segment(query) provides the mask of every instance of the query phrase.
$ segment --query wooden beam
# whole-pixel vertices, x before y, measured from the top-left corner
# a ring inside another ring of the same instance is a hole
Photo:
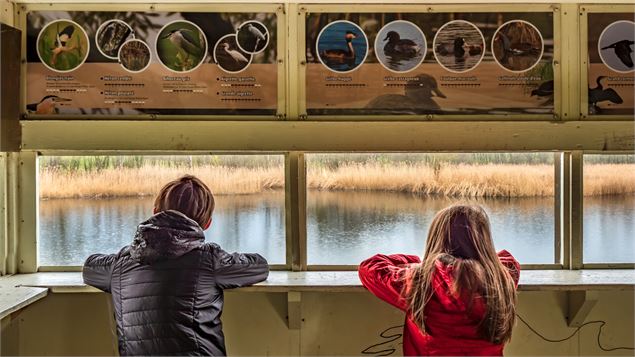
[[[590,312],[597,302],[599,293],[596,291],[568,291],[567,294],[568,303],[567,320],[568,327],[578,327],[582,325]]]

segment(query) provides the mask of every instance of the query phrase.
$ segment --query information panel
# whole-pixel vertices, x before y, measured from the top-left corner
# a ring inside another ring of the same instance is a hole
[[[277,18],[275,13],[127,12],[86,12],[34,11],[27,14],[27,113],[44,115],[61,114],[133,115],[138,114],[201,115],[223,115],[232,114],[275,115],[277,107]]]
[[[634,51],[635,47],[635,13],[589,13],[587,30],[588,38],[588,115],[635,115],[634,107],[635,61]]]
[[[554,76],[553,61],[554,53],[553,12],[521,13],[488,13],[310,13],[306,20],[306,97],[307,115],[447,114],[554,114]]]

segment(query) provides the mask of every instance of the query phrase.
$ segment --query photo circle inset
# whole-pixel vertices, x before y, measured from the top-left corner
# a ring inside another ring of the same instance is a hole
[[[598,52],[603,63],[612,70],[621,73],[626,73],[635,71],[634,61],[635,55],[633,48],[635,45],[635,22],[626,20],[620,20],[609,24],[602,32],[598,41]]]
[[[151,52],[149,46],[143,41],[136,39],[127,40],[122,46],[121,44],[118,54],[119,64],[127,71],[134,73],[142,72],[150,66],[151,58]]]
[[[270,37],[268,29],[263,23],[255,20],[251,20],[243,23],[239,26],[237,32],[236,31],[237,44],[241,51],[250,54],[256,54],[262,52],[268,45]]]
[[[96,46],[101,54],[110,59],[117,60],[120,47],[128,40],[134,38],[134,32],[130,25],[123,21],[117,19],[113,19],[105,22],[100,25],[96,32],[95,38]]]
[[[378,33],[375,39],[374,50],[376,56],[380,64],[389,71],[399,73],[403,73],[411,71],[417,68],[423,61],[425,57],[427,49],[427,44],[425,36],[421,29],[413,23],[405,20],[396,20],[385,25]]]
[[[207,55],[207,50],[208,46],[206,37],[202,30],[195,24],[189,21],[181,20],[176,20],[167,24],[159,31],[156,41],[156,50],[158,58],[161,64],[168,69],[174,72],[185,73],[190,72],[198,68],[204,61]]]
[[[544,52],[544,43],[542,35],[538,29],[532,24],[523,20],[510,20],[499,27],[494,34],[491,45],[493,57],[496,63],[507,71],[519,73],[528,71],[538,64]]]
[[[433,52],[436,60],[445,70],[455,73],[462,73],[470,71],[479,65],[483,58],[485,53],[485,40],[483,34],[477,26],[470,22],[462,20],[453,20],[442,25],[436,33],[433,42]]]
[[[90,43],[86,31],[77,23],[71,20],[62,19],[53,21],[44,26],[38,35],[36,42],[36,48],[37,54],[41,62],[49,69],[56,72],[66,73],[74,70],[81,66],[87,59],[90,49]]]
[[[369,48],[367,36],[364,32],[357,24],[344,20],[338,20],[330,23],[323,28],[318,35],[316,42],[316,47],[319,61],[328,69],[337,73],[347,73],[358,69],[364,62],[368,54]]]
[[[252,55],[240,49],[237,42],[236,35],[234,34],[229,34],[220,38],[214,46],[213,55],[214,62],[224,71],[228,73],[236,73],[244,71],[249,65],[252,59]]]

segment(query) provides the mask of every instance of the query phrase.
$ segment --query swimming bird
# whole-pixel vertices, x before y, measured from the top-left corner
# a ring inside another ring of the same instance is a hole
[[[418,114],[424,111],[436,111],[440,110],[440,106],[435,101],[432,97],[447,98],[439,89],[435,78],[425,73],[417,75],[417,80],[409,81],[404,88],[404,95],[398,94],[387,94],[381,95],[371,100],[365,107],[369,109],[379,109],[383,112],[393,112]]]
[[[600,50],[613,49],[615,54],[621,61],[621,62],[629,68],[633,68],[634,64],[630,54],[634,51],[629,47],[634,45],[635,41],[627,40],[622,40],[605,47]]]
[[[394,56],[409,57],[413,57],[420,53],[421,46],[412,40],[408,39],[401,39],[400,35],[395,31],[389,31],[383,41],[388,41],[385,45],[383,49],[386,55]]]
[[[187,29],[174,29],[160,39],[167,39],[176,47],[184,51],[187,55],[186,60],[188,59],[190,55],[198,56],[202,54],[203,50],[203,45],[194,31]]]
[[[357,38],[356,34],[351,31],[347,31],[345,37],[346,45],[347,49],[328,49],[321,51],[320,55],[324,60],[331,61],[344,62],[351,59],[354,59],[356,55],[352,42],[353,39]]]
[[[592,115],[600,112],[600,108],[596,104],[605,101],[609,101],[615,104],[622,104],[623,100],[616,91],[611,88],[604,89],[601,81],[607,76],[598,76],[596,80],[597,86],[594,88],[589,88],[588,97],[589,111]]]
[[[59,111],[57,107],[57,103],[71,101],[71,99],[64,98],[54,95],[47,95],[41,99],[38,103],[27,104],[26,108],[30,113],[39,114],[58,114]]]
[[[222,44],[224,51],[234,59],[234,61],[240,64],[244,62],[244,63],[248,63],[249,61],[245,56],[238,51],[236,50],[231,50],[230,47],[229,43],[226,42],[222,43]]]
[[[544,82],[539,85],[538,88],[531,91],[531,96],[537,96],[542,97],[549,96],[553,95],[554,91],[554,83],[553,79],[548,81]]]
[[[536,54],[540,53],[541,49],[537,47],[530,43],[521,42],[519,43],[512,43],[508,36],[501,32],[499,32],[495,38],[495,42],[498,42],[502,47],[503,56],[500,60],[501,62],[506,63],[509,56],[519,56],[531,54]]]

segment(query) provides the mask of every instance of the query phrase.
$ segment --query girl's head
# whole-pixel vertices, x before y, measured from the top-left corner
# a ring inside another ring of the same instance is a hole
[[[479,331],[482,336],[494,343],[502,343],[511,339],[511,331],[515,321],[516,290],[511,276],[498,258],[492,240],[489,219],[483,208],[477,205],[456,204],[439,211],[435,216],[430,227],[423,260],[421,264],[412,268],[407,276],[405,295],[414,321],[425,331],[425,306],[434,294],[432,281],[436,268],[437,262],[452,267],[454,282],[449,293],[467,302],[469,309],[476,298],[482,298],[487,310],[479,326]]]
[[[182,213],[199,224],[203,229],[207,229],[211,223],[211,218],[215,205],[214,197],[211,191],[201,180],[194,176],[190,175],[185,175],[177,179],[168,183],[161,189],[154,202],[154,213],[169,210],[174,210]]]

